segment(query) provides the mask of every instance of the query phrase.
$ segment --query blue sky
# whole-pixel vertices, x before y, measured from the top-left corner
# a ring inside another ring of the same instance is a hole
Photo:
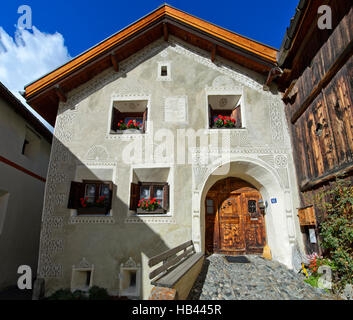
[[[5,0],[0,3],[0,80],[14,93],[18,96],[18,91],[22,90],[25,85],[69,60],[152,11],[164,2],[156,0],[94,0],[67,0],[55,1],[31,0],[27,1],[19,0]],[[214,1],[202,0],[169,0],[167,3],[186,12],[230,30],[279,49],[286,30],[294,13],[299,0],[220,0]],[[21,5],[31,6],[33,30],[23,31],[17,29],[17,21],[21,15],[16,12]]]
[[[0,24],[9,34],[14,33],[18,17],[17,8],[24,3],[32,7],[33,23],[41,32],[53,33],[58,32],[63,35],[71,56],[75,56],[107,37],[152,11],[164,2],[157,0],[132,0],[128,1],[114,0],[97,0],[47,1],[37,0],[23,1],[23,0],[2,1],[0,8]],[[294,15],[298,0],[247,0],[220,0],[216,1],[198,0],[170,0],[166,2],[177,8],[218,25],[269,45],[279,48],[290,19]]]

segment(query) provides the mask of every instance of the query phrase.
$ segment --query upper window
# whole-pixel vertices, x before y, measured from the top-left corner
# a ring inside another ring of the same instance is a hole
[[[160,76],[164,77],[168,76],[168,67],[166,66],[161,66],[161,72]]]
[[[209,128],[213,129],[234,128],[242,128],[241,111],[240,101],[241,95],[209,95],[208,98],[208,112]]]
[[[167,212],[169,208],[169,185],[166,183],[141,183],[141,182],[137,184],[133,183],[131,184],[130,203],[130,210],[136,211],[139,214],[162,214]]]
[[[25,156],[33,160],[39,155],[40,149],[40,141],[41,139],[39,135],[31,129],[30,128],[26,126],[26,130],[25,137],[23,141],[21,153]]]
[[[112,194],[113,186],[112,182],[93,181],[85,180],[81,183],[77,182],[72,182],[70,192],[69,199],[68,208],[73,209],[77,209],[77,213],[80,214],[107,215],[111,209],[112,201]]]
[[[171,73],[171,63],[167,61],[162,61],[164,62],[158,62],[157,76],[157,80],[162,81],[170,81],[172,80]]]
[[[115,101],[113,105],[112,116],[111,129],[111,133],[118,133],[123,134],[127,129],[129,133],[146,133],[147,115],[148,111],[147,106],[148,100],[142,100],[140,101]]]

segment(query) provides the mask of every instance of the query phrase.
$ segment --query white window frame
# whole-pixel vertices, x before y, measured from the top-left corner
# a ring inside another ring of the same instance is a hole
[[[205,89],[205,112],[206,116],[205,119],[205,125],[209,133],[210,132],[214,132],[222,130],[223,129],[213,129],[209,128],[209,108],[208,97],[213,95],[228,96],[240,95],[241,97],[239,101],[239,104],[241,109],[241,113],[242,127],[240,128],[228,129],[231,130],[239,130],[241,131],[247,129],[246,118],[246,114],[245,109],[246,111],[245,103],[244,92],[243,88],[239,89],[228,89],[214,88],[210,87]]]
[[[128,95],[112,95],[109,108],[108,117],[106,136],[109,139],[119,139],[124,140],[128,138],[140,137],[149,133],[151,129],[150,130],[150,126],[151,104],[151,95],[139,94],[130,94]],[[112,134],[111,131],[112,117],[114,105],[114,102],[118,102],[121,101],[147,101],[147,106],[148,112],[147,116],[145,133],[128,134]]]

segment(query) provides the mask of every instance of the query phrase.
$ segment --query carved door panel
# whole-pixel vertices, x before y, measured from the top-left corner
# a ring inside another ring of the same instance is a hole
[[[218,214],[219,222],[219,248],[221,252],[238,253],[245,251],[244,230],[242,226],[242,216],[241,199],[241,195],[237,194],[230,197],[222,202],[219,208],[219,216]]]
[[[242,202],[244,222],[244,228],[246,247],[246,254],[257,253],[262,253],[266,242],[264,218],[259,209],[258,204],[259,200],[261,197],[258,191],[250,191],[242,193]]]
[[[266,243],[266,234],[264,217],[258,207],[258,203],[261,198],[260,194],[253,186],[242,180],[235,178],[227,178],[216,183],[208,192],[205,203],[205,221],[206,225],[205,240],[206,250],[208,253],[217,252],[230,255],[257,254],[262,253],[264,247]]]

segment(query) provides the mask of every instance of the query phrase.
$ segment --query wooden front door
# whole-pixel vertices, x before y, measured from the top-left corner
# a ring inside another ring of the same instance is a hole
[[[209,252],[215,252],[233,255],[254,254],[261,254],[266,243],[266,238],[264,218],[258,207],[258,203],[261,198],[260,193],[252,186],[242,180],[234,178],[229,178],[219,182],[213,187],[209,191],[206,198],[206,250]]]

